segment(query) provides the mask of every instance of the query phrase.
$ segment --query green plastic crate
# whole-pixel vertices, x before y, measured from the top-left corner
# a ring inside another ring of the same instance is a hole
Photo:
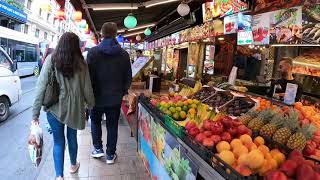
[[[166,115],[164,119],[164,123],[169,130],[170,131],[177,136],[177,137],[182,138],[185,136],[185,131],[184,127],[179,125],[175,120],[170,117],[171,116]]]

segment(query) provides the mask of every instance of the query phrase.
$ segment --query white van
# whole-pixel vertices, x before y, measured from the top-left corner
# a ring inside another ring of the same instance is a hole
[[[22,94],[20,78],[17,72],[17,64],[13,62],[5,51],[0,47],[0,122],[5,120],[8,118],[9,114],[9,107],[20,100]]]

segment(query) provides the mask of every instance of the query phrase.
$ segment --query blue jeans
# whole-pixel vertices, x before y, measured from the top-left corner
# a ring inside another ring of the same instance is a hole
[[[59,176],[63,177],[64,160],[65,142],[65,132],[64,134],[65,125],[58,121],[51,113],[47,113],[47,119],[49,124],[50,124],[52,131],[54,143],[53,148],[53,156],[56,174],[56,177],[60,177]],[[72,165],[76,165],[77,153],[78,148],[77,139],[77,130],[67,127],[67,133],[68,147],[70,159]]]

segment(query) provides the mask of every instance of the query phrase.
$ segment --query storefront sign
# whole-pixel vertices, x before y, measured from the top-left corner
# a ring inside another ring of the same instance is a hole
[[[261,14],[253,16],[253,21],[252,25],[253,35],[254,44],[259,45],[265,45],[269,44],[270,38],[270,13],[263,13],[265,14]]]
[[[7,4],[7,3],[0,1],[0,14],[2,14],[9,17],[17,20],[18,21],[23,22],[21,23],[26,23],[27,19],[27,14],[20,10],[12,6]]]
[[[224,34],[229,34],[236,33],[238,29],[238,23],[237,25],[238,19],[238,15],[231,15],[233,16],[228,16],[224,18]]]
[[[272,44],[301,44],[302,42],[302,7],[300,6],[298,7],[291,8],[289,9],[285,9],[277,11],[271,13],[271,17],[270,42]]]
[[[238,32],[237,43],[239,45],[246,45],[253,44],[253,38],[252,31],[249,31],[245,32]]]

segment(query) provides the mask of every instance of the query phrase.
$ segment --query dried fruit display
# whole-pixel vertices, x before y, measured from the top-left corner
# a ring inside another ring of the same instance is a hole
[[[205,103],[212,107],[219,107],[225,104],[231,100],[232,100],[234,96],[229,92],[227,91],[218,91],[217,93],[208,99],[203,102]]]
[[[203,87],[200,91],[196,92],[191,98],[192,99],[199,99],[197,100],[202,101],[204,100],[215,93],[216,92],[214,88],[210,87]]]
[[[222,107],[221,106],[220,111],[223,111],[227,113],[228,115],[239,116],[242,114],[247,112],[255,106],[255,102],[249,98],[245,97],[235,97],[233,100],[226,104]]]

